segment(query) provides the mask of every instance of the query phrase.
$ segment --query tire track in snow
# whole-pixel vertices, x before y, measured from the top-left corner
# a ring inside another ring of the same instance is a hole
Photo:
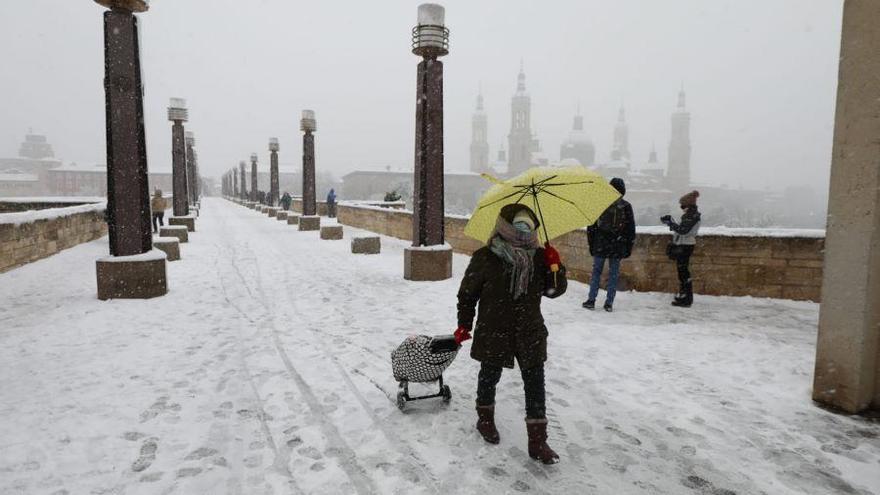
[[[236,330],[236,344],[239,359],[255,401],[259,408],[259,419],[263,433],[274,455],[273,467],[288,479],[289,486],[294,493],[304,493],[295,480],[289,468],[289,450],[279,451],[277,444],[268,426],[264,404],[258,391],[243,351],[243,344],[240,332]],[[222,272],[219,265],[219,246],[215,245],[218,249],[218,255],[215,259],[215,266],[222,293],[227,304],[253,325],[258,324],[248,315],[229,297],[227,285],[224,281]]]
[[[262,275],[257,265],[256,273],[257,295],[253,294],[237,262],[237,258],[232,255],[230,264],[252,299],[263,307],[271,326],[271,338],[276,351],[288,372],[295,382],[314,417],[327,437],[330,446],[327,450],[328,454],[337,457],[341,467],[358,493],[368,495],[377,492],[374,482],[367,474],[366,470],[358,463],[357,455],[351,447],[346,443],[338,429],[332,422],[327,419],[320,403],[312,389],[297,370],[284,349],[278,334],[277,325],[274,312],[268,307],[262,282]],[[253,257],[254,264],[259,264],[258,257]],[[234,253],[235,248],[230,245]]]

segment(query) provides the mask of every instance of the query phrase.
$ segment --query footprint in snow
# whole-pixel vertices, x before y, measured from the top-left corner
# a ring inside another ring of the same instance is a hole
[[[140,472],[148,468],[155,459],[155,456],[158,448],[157,439],[152,438],[145,441],[140,448],[139,456],[132,465],[131,469],[135,472]]]

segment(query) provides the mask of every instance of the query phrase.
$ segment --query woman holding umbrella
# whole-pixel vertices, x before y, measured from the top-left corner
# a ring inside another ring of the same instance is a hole
[[[511,204],[502,208],[497,220],[495,231],[487,245],[474,253],[458,292],[458,320],[457,341],[469,340],[471,328],[475,331],[471,357],[482,363],[478,379],[476,407],[478,415],[477,429],[486,442],[498,444],[500,437],[494,421],[495,391],[504,367],[513,368],[514,360],[518,362],[524,384],[529,456],[546,464],[556,463],[560,457],[547,445],[547,423],[545,407],[544,363],[547,357],[547,332],[540,308],[542,297],[559,297],[565,292],[567,285],[564,267],[560,266],[559,255],[552,246],[540,247],[538,237],[539,220],[532,210],[521,204]],[[472,327],[478,301],[479,309],[476,326]],[[559,271],[550,271],[555,264]]]
[[[567,279],[558,253],[548,242],[574,230],[590,225],[621,195],[600,176],[579,166],[533,168],[512,179],[502,181],[483,175],[495,184],[481,199],[465,229],[465,234],[487,244],[473,254],[458,293],[458,328],[454,334],[459,343],[471,338],[470,331],[475,332],[471,356],[482,363],[478,378],[476,406],[478,418],[476,428],[487,443],[498,444],[500,438],[494,419],[496,386],[504,368],[513,368],[514,360],[519,364],[524,384],[529,456],[547,464],[557,463],[559,457],[547,444],[547,423],[545,403],[544,363],[547,358],[547,332],[540,306],[543,297],[557,298],[566,291]]]

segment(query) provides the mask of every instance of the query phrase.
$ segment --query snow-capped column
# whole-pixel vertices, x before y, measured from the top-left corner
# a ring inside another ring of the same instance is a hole
[[[875,28],[880,21],[880,3],[875,0],[846,0],[844,7],[840,62],[822,291],[813,398],[818,402],[853,413],[880,408],[880,140],[880,80],[877,76],[880,72],[880,32]]]

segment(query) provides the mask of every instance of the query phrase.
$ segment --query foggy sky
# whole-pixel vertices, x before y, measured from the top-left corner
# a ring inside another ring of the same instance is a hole
[[[444,59],[446,169],[466,172],[469,164],[470,122],[478,87],[481,83],[488,113],[492,160],[510,128],[510,102],[522,58],[533,105],[532,125],[552,162],[558,159],[560,142],[567,136],[578,101],[597,149],[597,162],[608,161],[618,106],[625,102],[634,164],[644,163],[654,141],[663,163],[666,159],[671,113],[683,82],[692,114],[692,176],[697,182],[759,188],[810,185],[825,196],[830,164],[842,0],[556,0],[549,2],[518,0],[445,0],[452,52]],[[173,0],[153,0],[150,11],[141,16],[149,169],[170,171],[170,127],[165,114],[169,97],[186,97],[190,110],[188,129],[196,133],[202,174],[217,176],[254,152],[268,165],[267,140],[274,135],[281,139],[281,166],[300,164],[301,136],[297,126],[302,108],[317,111],[317,169],[340,175],[357,168],[412,167],[416,57],[409,50],[418,1]],[[14,156],[29,126],[48,136],[59,158],[83,164],[105,163],[102,8],[90,0],[0,1],[0,156]]]

